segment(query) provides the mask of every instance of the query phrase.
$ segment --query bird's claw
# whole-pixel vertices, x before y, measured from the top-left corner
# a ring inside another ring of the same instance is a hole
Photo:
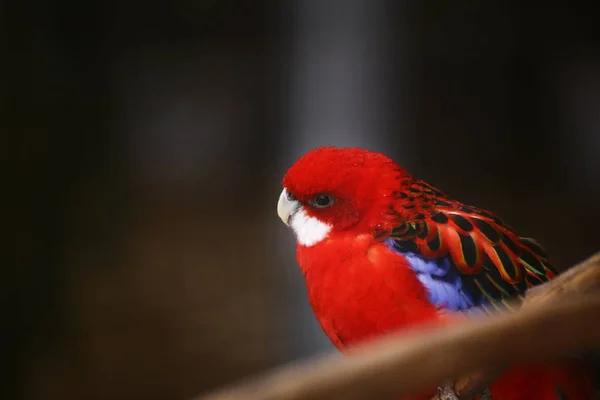
[[[460,400],[458,396],[455,392],[452,386],[453,385],[444,385],[446,386],[438,387],[437,399],[442,400]]]
[[[438,387],[438,391],[437,395],[432,398],[432,400],[460,400],[459,396],[454,389],[452,385],[443,385],[445,386]],[[479,400],[492,400],[492,398],[490,390],[486,388],[479,396]]]

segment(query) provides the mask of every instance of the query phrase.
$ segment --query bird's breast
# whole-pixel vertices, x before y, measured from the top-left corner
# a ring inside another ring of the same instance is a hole
[[[379,243],[363,238],[357,238],[353,240],[344,240],[337,243],[333,240],[308,248],[298,247],[298,261],[305,276],[310,303],[319,322],[328,336],[338,348],[362,341],[378,335],[413,325],[420,322],[435,320],[438,316],[436,307],[428,302],[426,290],[409,267],[405,258],[388,250],[384,243]]]

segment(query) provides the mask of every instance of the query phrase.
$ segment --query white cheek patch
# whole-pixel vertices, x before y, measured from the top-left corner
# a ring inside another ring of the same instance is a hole
[[[315,245],[325,239],[328,235],[332,228],[330,225],[322,222],[316,218],[307,216],[303,209],[301,207],[293,216],[291,219],[290,224],[296,235],[298,243],[308,247]]]

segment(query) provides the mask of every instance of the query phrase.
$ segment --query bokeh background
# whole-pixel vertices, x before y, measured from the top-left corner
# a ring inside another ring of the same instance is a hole
[[[3,223],[8,257],[2,264],[2,399],[184,399],[268,367],[332,349],[311,314],[295,263],[293,240],[275,211],[284,169],[307,150],[320,145],[361,146],[386,152],[415,174],[460,200],[497,211],[522,234],[537,237],[562,269],[600,249],[600,26],[592,3],[556,2],[539,8],[523,3],[369,0],[340,0],[119,2],[112,0],[2,2],[1,12],[2,126],[7,177]]]

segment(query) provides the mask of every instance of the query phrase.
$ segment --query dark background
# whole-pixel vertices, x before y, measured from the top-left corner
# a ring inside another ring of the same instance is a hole
[[[2,126],[7,177],[3,223],[7,258],[2,264],[2,398],[43,399],[184,399],[270,366],[331,349],[312,316],[294,260],[293,239],[278,218],[275,209],[284,170],[309,148],[325,144],[361,146],[386,152],[412,172],[462,201],[497,211],[522,234],[540,239],[560,270],[598,250],[600,215],[600,31],[597,14],[575,3],[559,2],[541,8],[485,2],[331,0],[122,2],[94,1],[26,1],[1,3]]]

